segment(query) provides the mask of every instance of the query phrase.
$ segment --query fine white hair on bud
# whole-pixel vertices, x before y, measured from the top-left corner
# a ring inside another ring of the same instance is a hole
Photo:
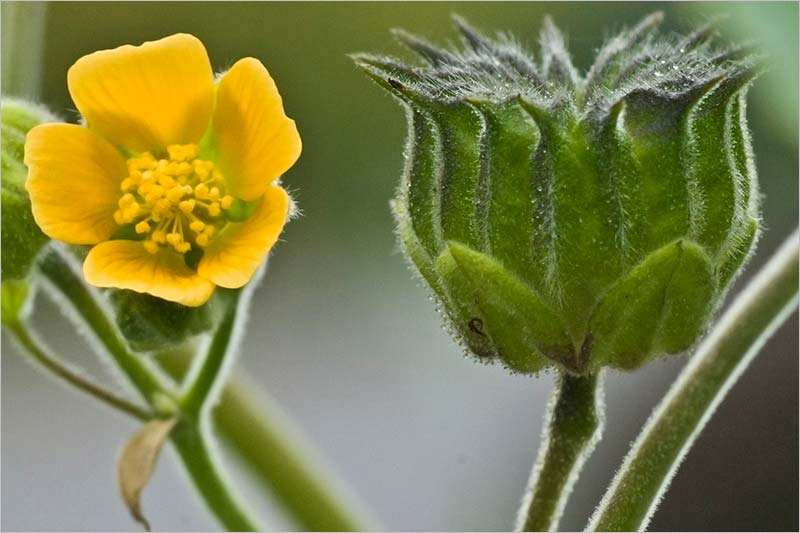
[[[684,36],[666,36],[658,31],[663,15],[657,12],[607,40],[584,75],[573,64],[564,37],[550,18],[544,19],[536,56],[507,34],[486,35],[455,16],[462,44],[444,49],[400,29],[392,33],[422,61],[411,65],[393,57],[357,54],[354,62],[402,103],[409,120],[405,170],[393,206],[402,248],[435,295],[456,338],[481,360],[497,360],[514,371],[531,373],[553,365],[574,374],[594,373],[603,365],[632,370],[655,356],[683,352],[698,339],[752,250],[759,231],[758,183],[746,119],[746,91],[763,67],[760,59],[749,46],[721,48],[713,44],[714,26],[711,22]]]

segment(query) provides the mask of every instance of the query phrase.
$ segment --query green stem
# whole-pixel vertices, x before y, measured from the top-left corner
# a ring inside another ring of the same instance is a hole
[[[54,355],[47,350],[22,321],[12,321],[4,324],[8,330],[12,333],[20,348],[29,358],[33,362],[75,388],[122,412],[142,421],[150,420],[153,416],[150,412],[124,399],[96,384],[62,362]]]
[[[211,404],[209,401],[212,391],[224,382],[222,369],[225,361],[231,357],[230,350],[236,343],[233,337],[239,323],[247,311],[242,308],[247,306],[248,298],[241,298],[241,290],[225,291],[225,313],[214,333],[206,353],[200,362],[196,372],[190,372],[188,385],[181,401],[181,409],[184,414],[190,417],[198,417],[203,409]]]
[[[215,427],[220,435],[250,468],[256,479],[278,499],[282,505],[295,519],[301,529],[309,531],[360,531],[377,528],[374,521],[349,494],[347,487],[336,479],[298,429],[272,398],[243,377],[234,375],[220,395],[219,402],[212,412]],[[176,351],[163,354],[159,361],[168,373],[178,380],[185,374],[190,362],[186,353]]]
[[[170,389],[170,385],[160,378],[156,370],[146,363],[146,359],[129,351],[124,341],[98,299],[86,286],[69,261],[59,251],[52,249],[47,251],[38,263],[41,273],[83,320],[97,342],[124,373],[147,403],[151,404],[159,394]]]
[[[243,386],[240,379],[226,388],[219,404],[213,414],[216,425],[223,436],[239,453],[262,482],[270,487],[282,504],[296,519],[301,529],[311,531],[362,531],[375,523],[361,512],[342,484],[336,482],[319,460],[314,460],[315,454],[272,399],[263,394],[255,395],[253,387]]]
[[[562,372],[549,403],[544,425],[539,454],[532,472],[529,487],[519,512],[517,523],[517,531],[555,531],[574,484],[585,462],[600,439],[604,422],[604,406],[602,396],[602,377],[598,375],[573,376]]]
[[[767,340],[797,307],[798,281],[798,234],[796,230],[737,298],[701,345],[653,413],[629,452],[589,523],[587,530],[616,531],[644,530],[682,460],[718,405]]]
[[[201,496],[227,531],[257,531],[258,527],[254,523],[245,513],[220,474],[220,470],[213,455],[209,449],[208,440],[196,423],[187,422],[178,424],[171,434],[171,439],[188,473]]]
[[[145,364],[145,358],[129,351],[116,328],[109,318],[99,300],[76,273],[73,266],[74,261],[56,250],[49,250],[39,263],[40,271],[60,295],[73,308],[77,315],[94,334],[99,343],[120,368],[143,397],[155,407],[159,396],[171,388],[158,374],[155,368]],[[207,506],[227,529],[239,531],[256,529],[228,489],[210,452],[207,432],[201,431],[202,418],[186,417],[173,432],[172,439],[186,469]]]
[[[41,88],[42,68],[44,50],[47,3],[43,2],[2,2],[2,94],[21,97],[32,101],[37,99]]]

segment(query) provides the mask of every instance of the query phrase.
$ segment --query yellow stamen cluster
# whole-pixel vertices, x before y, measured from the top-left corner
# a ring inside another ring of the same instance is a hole
[[[198,158],[198,147],[193,144],[183,145],[171,145],[167,147],[167,158],[156,159],[151,153],[145,152],[127,160],[128,175],[121,183],[121,195],[114,216],[115,221],[121,226],[132,224],[135,232],[144,236],[143,245],[148,252],[155,254],[163,246],[170,247],[180,253],[187,253],[194,244],[203,249],[223,223],[222,212],[232,206],[235,198],[225,193],[224,179],[212,162]]]

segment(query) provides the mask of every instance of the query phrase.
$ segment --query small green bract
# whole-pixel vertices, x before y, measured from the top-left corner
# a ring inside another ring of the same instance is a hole
[[[481,360],[498,360],[514,371],[532,373],[553,365],[574,374],[594,373],[603,365],[630,370],[659,355],[681,353],[697,341],[753,247],[759,232],[759,193],[745,110],[745,92],[762,68],[759,59],[746,47],[719,49],[710,43],[714,28],[709,24],[684,37],[666,37],[656,32],[662,17],[658,12],[607,41],[584,77],[573,66],[560,31],[547,18],[542,28],[538,61],[506,34],[488,38],[456,18],[464,45],[455,50],[440,49],[401,30],[394,34],[425,61],[423,66],[411,66],[390,57],[357,54],[354,61],[405,106],[409,125],[405,172],[393,206],[401,246],[439,301],[453,334]]]

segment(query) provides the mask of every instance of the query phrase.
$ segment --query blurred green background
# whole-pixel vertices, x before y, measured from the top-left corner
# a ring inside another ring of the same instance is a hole
[[[456,39],[448,15],[457,12],[485,31],[508,30],[533,48],[543,14],[550,13],[566,33],[576,65],[585,70],[605,36],[656,9],[665,10],[667,31],[682,31],[719,14],[723,40],[760,42],[772,66],[751,92],[749,113],[764,197],[765,235],[739,288],[798,222],[798,6],[794,3],[272,3],[57,3],[47,4],[41,100],[69,120],[78,119],[66,89],[66,69],[79,57],[95,50],[154,39],[177,32],[192,32],[205,43],[215,68],[221,70],[242,56],[255,56],[266,64],[281,89],[288,114],[297,121],[304,143],[303,157],[284,179],[304,214],[289,224],[256,297],[239,364],[278,399],[390,530],[502,530],[511,527],[539,440],[540,423],[553,378],[525,378],[468,361],[442,330],[425,290],[412,279],[395,245],[388,205],[401,171],[405,120],[399,107],[355,68],[345,54],[364,50],[405,54],[389,35],[390,27],[403,27],[439,42]],[[681,468],[652,525],[653,530],[798,530],[798,368],[797,321],[795,317],[775,336],[723,404]],[[27,366],[4,337],[2,364],[2,530],[136,530],[117,495],[113,459],[135,425],[52,383]],[[652,364],[632,375],[610,374],[606,382],[608,410],[606,434],[577,486],[562,526],[580,530],[638,429],[686,359],[676,358]],[[156,529],[205,530],[217,527],[190,491],[171,452],[166,454],[143,500],[149,518]],[[89,357],[85,346],[46,298],[38,298],[37,325],[51,344],[104,379],[114,379],[108,368]],[[293,528],[279,509],[254,497],[251,502],[272,529]],[[244,492],[251,482],[241,471],[237,476]],[[17,51],[4,48],[4,61]]]

